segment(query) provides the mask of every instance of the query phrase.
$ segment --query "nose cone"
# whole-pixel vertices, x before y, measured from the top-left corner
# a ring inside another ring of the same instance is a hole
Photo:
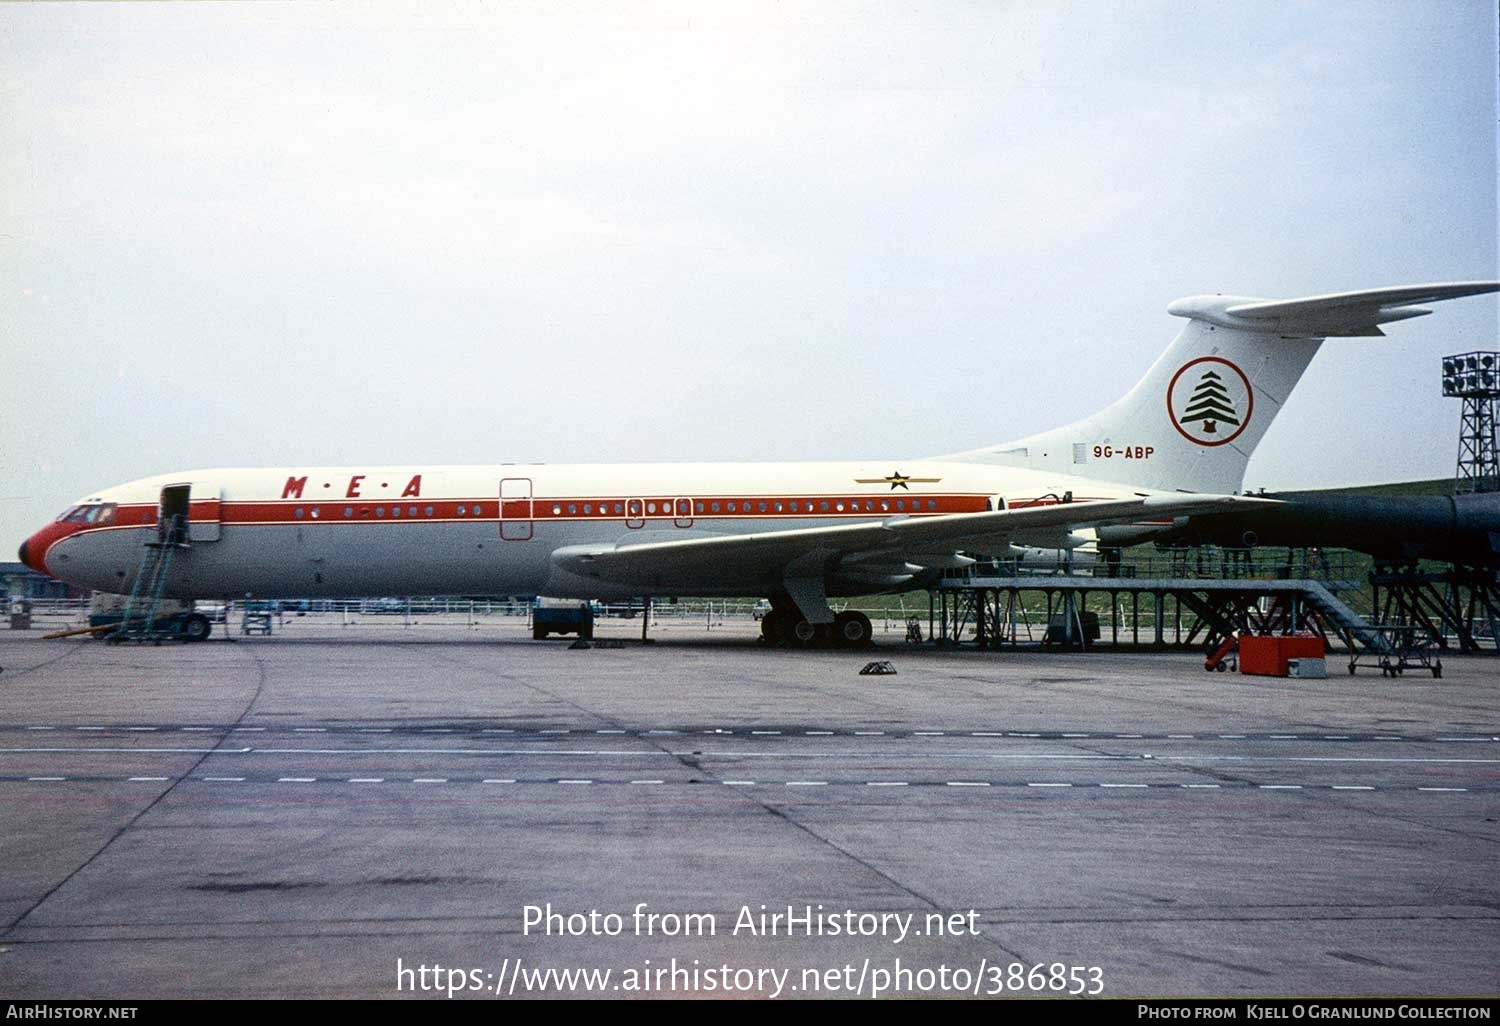
[[[28,567],[40,573],[48,573],[40,558],[42,547],[36,543],[36,536],[34,535],[21,543],[19,551],[20,561]]]

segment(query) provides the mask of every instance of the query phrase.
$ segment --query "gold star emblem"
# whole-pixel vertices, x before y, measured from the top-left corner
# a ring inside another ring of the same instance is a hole
[[[899,487],[909,491],[909,483],[939,483],[942,478],[927,478],[906,476],[897,470],[891,476],[880,478],[854,479],[856,483],[865,484],[889,483],[892,491]]]

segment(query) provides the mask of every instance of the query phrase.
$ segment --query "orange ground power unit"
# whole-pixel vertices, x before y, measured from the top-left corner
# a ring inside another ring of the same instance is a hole
[[[1288,676],[1288,661],[1292,659],[1324,659],[1326,654],[1325,640],[1320,635],[1266,635],[1262,636],[1242,635],[1239,640],[1239,669],[1242,674],[1261,675],[1284,677]]]

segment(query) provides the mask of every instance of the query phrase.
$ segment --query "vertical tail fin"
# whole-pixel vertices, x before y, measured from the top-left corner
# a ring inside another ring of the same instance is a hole
[[[1418,304],[1500,291],[1500,282],[1467,282],[1378,289],[1282,301],[1216,296],[1193,297],[1172,302],[1167,311],[1189,322],[1142,379],[1126,396],[1098,413],[1070,425],[1003,444],[943,457],[949,460],[1017,466],[1083,477],[1125,482],[1151,489],[1230,493],[1240,490],[1248,460],[1326,337],[1381,336],[1380,324],[1431,313]]]

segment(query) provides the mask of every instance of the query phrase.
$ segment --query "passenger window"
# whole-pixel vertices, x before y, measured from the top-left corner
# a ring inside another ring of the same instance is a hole
[[[649,502],[647,505],[647,514],[656,514],[656,502]]]
[[[463,505],[459,505],[456,512],[458,516],[463,516],[466,512],[466,507]]]
[[[408,516],[413,517],[417,516],[418,510],[416,506],[412,506],[408,508]]]
[[[571,517],[577,515],[578,507],[576,503],[570,503],[568,506],[568,512]]]
[[[482,507],[477,504],[473,506],[471,511],[473,516],[480,516],[482,512]]]
[[[795,500],[790,500],[790,511],[795,513],[799,511],[799,503]]]
[[[881,500],[880,504],[880,508],[883,512],[889,510],[889,500]]]
[[[905,511],[905,500],[897,500],[896,506],[898,511]]]
[[[430,517],[434,515],[434,507],[431,505],[427,505],[424,510],[424,516]]]
[[[835,510],[838,512],[843,512],[845,508],[845,505],[843,501],[838,501],[835,506]]]
[[[714,514],[720,512],[720,503],[716,501],[711,503],[711,509]]]
[[[732,501],[727,503],[727,511],[731,513],[736,512],[736,503]]]
[[[294,517],[301,520],[304,516],[304,507],[297,507],[294,512]]]
[[[936,501],[933,499],[929,499],[927,503],[929,510],[936,510]]]
[[[774,509],[777,514],[783,512],[783,502],[777,501],[774,505]]]
[[[376,507],[376,516],[379,518],[384,518],[385,514],[385,507],[381,506]]]
[[[313,507],[310,512],[310,516],[315,519],[320,517],[320,507]]]
[[[344,518],[352,518],[354,512],[352,507],[344,507]]]
[[[768,504],[764,501],[760,501],[758,505],[758,511],[763,513],[767,512]]]
[[[695,504],[695,510],[697,514],[701,514],[705,512],[705,504],[701,501],[697,501]]]
[[[829,503],[827,500],[823,500],[820,504],[820,511],[825,512],[829,511]]]
[[[583,506],[583,511],[584,515],[592,515],[592,503],[584,503]]]
[[[391,515],[394,517],[401,517],[401,507],[397,506],[393,506],[391,509]]]
[[[551,511],[552,515],[556,516],[561,515],[562,509],[561,504],[554,504]]]

